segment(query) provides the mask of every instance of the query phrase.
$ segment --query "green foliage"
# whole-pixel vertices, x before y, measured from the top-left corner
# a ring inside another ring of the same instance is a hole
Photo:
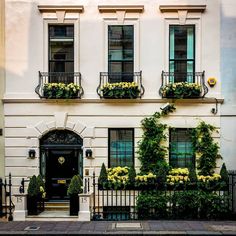
[[[196,170],[192,164],[189,169],[189,178],[191,183],[196,183],[198,181],[197,178]]]
[[[172,197],[173,209],[173,214],[174,218],[184,219],[184,218],[188,219],[189,218],[197,218],[198,212],[199,201],[198,200],[198,191],[193,191],[190,190],[186,191],[176,191]]]
[[[229,178],[227,169],[225,163],[223,163],[220,171],[221,179],[223,181],[227,183],[228,183],[228,178]]]
[[[44,92],[44,96],[49,99],[65,99],[76,98],[80,89],[80,86],[73,83],[68,84],[62,83],[45,83],[44,86],[43,90]]]
[[[215,167],[216,169],[216,160],[221,156],[218,154],[219,148],[218,144],[214,142],[212,137],[212,133],[215,129],[216,128],[211,125],[207,124],[206,123],[202,121],[196,128],[192,130],[192,139],[194,151],[199,157],[197,160],[197,168],[199,171],[199,175],[212,175],[214,172]]]
[[[166,192],[158,190],[157,191],[147,191],[141,192],[137,198],[137,207],[138,215],[139,219],[172,219],[170,218],[179,219],[221,219],[226,218],[229,213],[229,209],[228,202],[229,204],[229,199],[227,195],[219,195],[215,192],[212,192],[197,190]]]
[[[154,113],[151,117],[144,118],[141,122],[141,126],[143,130],[143,134],[142,139],[138,144],[138,149],[139,159],[141,163],[141,173],[146,174],[150,172],[157,175],[157,178],[163,178],[163,173],[165,176],[167,164],[165,158],[167,154],[167,148],[163,144],[167,139],[165,131],[168,125],[160,123],[160,118],[167,115],[175,110],[175,108],[173,105],[169,105],[167,110],[163,110],[162,112],[158,112]],[[164,166],[164,170],[162,169]]]
[[[166,85],[166,86],[162,88],[162,93],[164,97],[175,98],[179,98],[177,99],[184,98],[192,98],[199,97],[201,93],[201,86],[195,83],[181,82],[177,82],[179,83],[170,83]]]
[[[118,83],[108,83],[103,86],[101,90],[104,98],[111,98],[120,99],[127,98],[131,99],[139,97],[140,93],[140,90],[137,83],[133,82],[122,82]]]
[[[137,199],[137,210],[139,219],[153,219],[166,218],[167,216],[167,205],[169,198],[170,197],[166,196],[164,192],[160,191],[153,191],[147,192],[149,191],[143,191],[145,192],[141,192]]]
[[[44,190],[45,188],[45,184],[41,175],[38,175],[37,177],[37,181],[40,187],[41,186],[42,186]]]
[[[106,184],[108,180],[108,176],[106,168],[104,163],[103,163],[101,168],[99,177],[98,179],[98,183],[100,186],[104,186],[105,182]]]
[[[69,196],[77,194],[82,193],[82,187],[83,183],[81,177],[78,175],[74,175],[72,178],[67,191],[67,195],[71,195]]]
[[[128,181],[130,186],[134,186],[136,174],[136,171],[134,167],[130,167],[132,168],[129,168],[128,177]]]
[[[34,174],[30,179],[28,189],[28,196],[31,197],[35,197],[39,196],[40,192],[40,186],[37,180],[37,178]]]

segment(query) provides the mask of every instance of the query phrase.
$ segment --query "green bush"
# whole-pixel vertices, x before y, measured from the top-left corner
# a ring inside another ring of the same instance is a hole
[[[98,183],[99,187],[105,187],[105,186],[108,181],[108,176],[106,168],[104,163],[103,163],[101,168],[99,177],[98,178]]]
[[[173,217],[179,219],[192,219],[197,218],[198,214],[198,207],[199,203],[198,198],[198,191],[193,191],[190,190],[186,191],[176,191],[172,197],[173,209],[172,207],[173,213]]]
[[[134,167],[130,167],[132,168],[129,168],[128,177],[128,184],[130,187],[134,187],[135,183],[136,171]]]
[[[72,196],[70,195],[75,195],[81,193],[82,193],[82,187],[83,183],[81,177],[78,175],[74,175],[72,178],[67,191],[67,195]]]
[[[144,191],[146,192],[141,192],[137,199],[137,210],[139,219],[162,219],[167,218],[168,214],[167,207],[168,200],[168,196],[166,196],[164,192],[160,191],[148,191],[150,192]]]
[[[28,189],[28,196],[31,197],[38,197],[40,193],[40,186],[36,176],[34,174],[30,179]]]
[[[196,183],[198,181],[197,178],[196,170],[192,164],[189,169],[189,178],[191,183]]]
[[[228,172],[226,167],[225,163],[223,163],[220,171],[221,179],[223,181],[227,184],[229,180]]]

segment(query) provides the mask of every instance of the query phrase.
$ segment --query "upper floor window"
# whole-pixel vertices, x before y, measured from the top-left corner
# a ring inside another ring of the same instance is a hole
[[[134,25],[109,25],[108,28],[108,65],[109,79],[111,83],[120,82],[133,82],[134,60]]]
[[[195,25],[170,25],[169,28],[169,72],[175,72],[171,78],[172,82],[187,82],[191,83],[195,82],[194,80],[195,64]]]
[[[126,166],[130,167],[135,165],[134,164],[134,129],[123,129],[119,128],[115,129],[111,128],[113,129],[109,129],[109,158],[108,163],[109,167]]]
[[[169,164],[173,167],[188,167],[192,165],[195,166],[195,161],[193,149],[190,132],[188,129],[171,129],[170,132],[170,138],[169,159]]]
[[[61,79],[58,74],[54,76],[53,77],[53,73],[51,73],[49,80],[51,81],[48,82],[56,82],[73,83],[74,81],[74,77],[72,73],[74,72],[74,25],[49,25],[48,29],[49,31],[48,36],[49,34],[49,72],[58,72],[68,73],[68,76],[65,76],[65,73]]]

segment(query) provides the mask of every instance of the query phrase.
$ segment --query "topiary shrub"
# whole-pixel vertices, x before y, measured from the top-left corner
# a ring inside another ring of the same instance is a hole
[[[191,183],[196,183],[198,181],[197,177],[196,170],[192,164],[189,168],[189,178]]]
[[[79,195],[77,194],[82,193],[82,187],[83,183],[81,177],[78,175],[74,175],[72,178],[67,191],[67,195],[71,196],[72,195]]]
[[[221,179],[221,188],[226,188],[226,190],[229,182],[229,177],[227,169],[225,163],[223,163],[220,171]]]
[[[38,180],[37,182],[37,178],[34,174],[30,179],[28,189],[28,196],[31,197],[38,197],[40,193],[40,186]]]
[[[101,168],[100,173],[98,180],[98,184],[99,188],[101,188],[105,187],[105,186],[108,181],[108,174],[104,163],[103,163]]]
[[[129,168],[128,175],[128,187],[131,188],[135,186],[135,183],[136,171],[134,167],[130,167],[132,168]]]

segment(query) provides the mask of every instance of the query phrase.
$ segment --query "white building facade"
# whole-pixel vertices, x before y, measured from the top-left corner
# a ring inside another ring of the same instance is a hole
[[[169,133],[169,141],[176,142],[186,152],[189,141],[184,130],[196,127],[200,120],[215,126],[220,131],[213,136],[220,145],[221,117],[221,108],[224,100],[221,91],[222,77],[220,59],[220,40],[221,8],[220,1],[193,0],[183,1],[179,0],[141,1],[135,0],[131,3],[112,1],[66,1],[58,0],[56,5],[50,1],[40,0],[6,0],[5,7],[6,20],[5,27],[6,41],[5,45],[6,57],[6,82],[4,99],[5,139],[5,174],[12,173],[13,193],[18,193],[21,180],[41,173],[46,181],[46,190],[49,198],[63,199],[66,195],[66,188],[58,188],[58,184],[67,183],[73,174],[78,173],[82,176],[91,176],[93,171],[98,177],[102,163],[109,167],[123,165],[134,166],[138,169],[140,165],[136,151],[138,142],[142,138],[141,120],[159,110],[167,102],[176,104],[176,111],[162,121],[177,131],[177,137]],[[182,82],[200,85],[200,93],[190,98],[178,99],[160,93],[160,88],[169,84]],[[74,96],[60,99],[58,95],[46,94],[45,83],[74,83],[80,86],[79,93]],[[124,97],[115,98],[105,92],[102,87],[107,81],[111,84],[123,82],[129,83],[135,82],[136,94],[123,95]],[[195,161],[194,157],[184,155],[181,160],[177,160],[172,153],[166,158],[173,166],[182,167]],[[222,155],[228,167],[236,167],[233,158],[225,155],[226,149]],[[207,84],[208,78],[216,79],[217,83],[211,87]],[[174,140],[179,138],[183,141]]]

